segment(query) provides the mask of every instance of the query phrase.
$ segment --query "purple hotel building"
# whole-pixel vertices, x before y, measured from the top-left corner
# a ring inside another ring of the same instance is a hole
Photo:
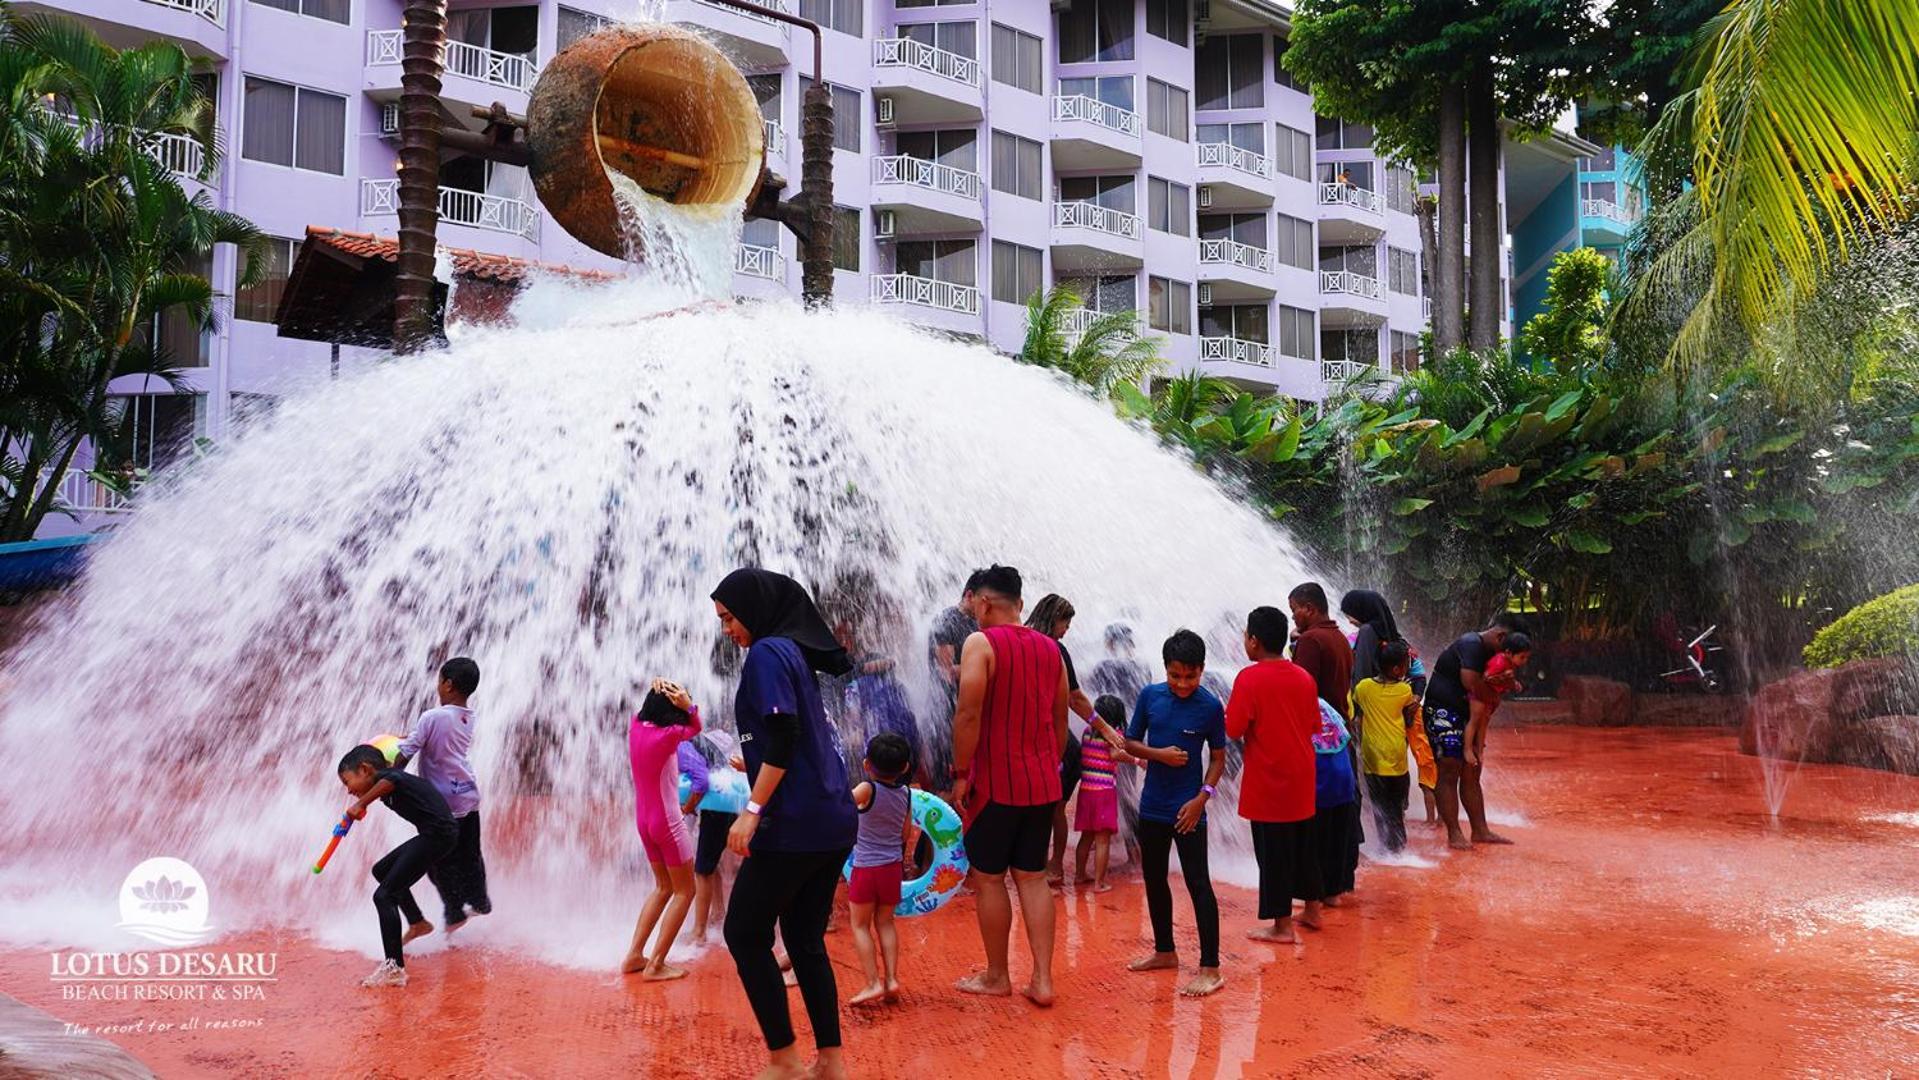
[[[915,322],[1013,351],[1023,338],[1023,302],[1036,288],[1071,281],[1091,311],[1138,310],[1174,370],[1202,369],[1249,388],[1315,401],[1359,368],[1391,374],[1416,365],[1424,315],[1413,175],[1375,157],[1368,128],[1313,114],[1311,96],[1277,65],[1291,9],[1261,0],[767,0],[826,26],[824,64],[837,101],[835,191],[842,208],[836,293],[839,301],[905,308]],[[244,215],[279,240],[271,280],[234,293],[235,254],[218,250],[210,273],[232,304],[212,334],[162,325],[178,356],[197,359],[183,394],[130,384],[125,437],[137,460],[158,468],[193,436],[219,440],[239,418],[332,363],[328,345],[279,338],[271,322],[291,255],[309,224],[394,234],[401,0],[24,0],[20,10],[53,9],[82,18],[111,44],[170,39],[204,62],[228,153],[206,186],[217,205]],[[798,182],[797,106],[811,60],[805,33],[699,0],[451,0],[443,98],[453,119],[496,101],[521,115],[542,65],[559,49],[613,19],[659,18],[696,27],[746,71],[764,110],[771,167]],[[545,218],[523,170],[448,153],[443,164],[440,239],[446,245],[587,268],[612,266]],[[793,238],[764,221],[747,223],[736,258],[735,292],[744,298],[799,293]],[[1597,148],[1563,135],[1507,147],[1503,176],[1551,186]],[[95,524],[116,500],[75,477],[69,499]],[[176,146],[182,172],[198,172],[197,146]],[[371,355],[347,348],[346,365]]]

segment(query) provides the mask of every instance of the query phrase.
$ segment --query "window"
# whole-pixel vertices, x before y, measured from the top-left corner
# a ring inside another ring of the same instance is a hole
[[[1264,344],[1269,342],[1269,315],[1266,305],[1231,305],[1202,308],[1200,312],[1200,335],[1207,337],[1223,337]]]
[[[830,83],[834,116],[834,148],[857,152],[861,151],[863,119],[861,112],[861,97],[860,92]],[[801,75],[802,102],[805,92],[813,84],[810,78]]]
[[[1313,341],[1314,333],[1314,312],[1281,304],[1278,308],[1278,340],[1275,344],[1282,355],[1308,360],[1314,359]]]
[[[1059,63],[1081,63],[1132,60],[1134,55],[1134,0],[1070,0],[1070,6],[1059,13]]]
[[[782,80],[779,74],[757,74],[745,76],[746,81],[754,93],[764,119],[778,123],[781,119],[781,102]]]
[[[1257,154],[1264,155],[1263,123],[1241,123],[1237,124],[1200,124],[1195,127],[1195,139],[1200,144],[1223,143]]]
[[[1310,89],[1285,68],[1282,61],[1284,54],[1290,45],[1286,38],[1276,36],[1273,40],[1273,61],[1274,83],[1305,93],[1310,93]]]
[[[1388,247],[1388,287],[1392,292],[1412,296],[1419,296],[1418,263],[1417,255],[1412,252]]]
[[[996,23],[992,27],[992,80],[1035,94],[1042,93],[1043,83],[1040,38]]]
[[[1208,36],[1197,48],[1195,58],[1195,106],[1200,110],[1255,108],[1263,105],[1264,36],[1256,33]]]
[[[1320,270],[1328,272],[1347,271],[1367,278],[1378,278],[1377,250],[1373,245],[1324,247],[1320,249]]]
[[[1392,372],[1399,375],[1406,375],[1418,371],[1420,359],[1420,335],[1395,330],[1390,332],[1390,364]]]
[[[264,257],[264,274],[257,283],[237,288],[233,298],[233,316],[238,319],[260,322],[275,322],[278,307],[300,242],[272,236],[268,242]],[[242,264],[238,272],[243,273],[245,268]]]
[[[242,154],[245,159],[339,175],[344,175],[346,98],[249,76],[244,83]]]
[[[1598,171],[1612,171],[1616,169],[1616,150],[1608,146],[1601,154],[1589,157],[1580,157],[1579,162],[1579,168],[1583,171],[1591,172]]]
[[[152,470],[163,468],[190,452],[194,440],[205,435],[206,416],[204,395],[182,393],[118,396],[114,400],[120,407],[117,430],[98,447],[100,463],[110,467],[124,465]]]
[[[1317,150],[1361,150],[1370,149],[1373,139],[1373,132],[1369,125],[1346,123],[1336,117],[1317,117]]]
[[[1131,213],[1135,212],[1135,180],[1131,175],[1117,176],[1063,178],[1059,182],[1059,200],[1065,202],[1090,202],[1109,209]]]
[[[1324,184],[1337,183],[1345,186],[1361,188],[1370,191],[1374,189],[1373,162],[1353,161],[1351,162],[1331,162],[1318,165],[1317,172],[1319,182]]]
[[[923,45],[939,49],[971,59],[977,59],[977,23],[972,21],[921,23],[900,25],[895,29],[899,37],[917,41]]]
[[[208,338],[200,321],[192,317],[182,306],[171,306],[155,314],[135,331],[143,342],[158,351],[163,352],[174,365],[182,368],[203,367],[209,363]],[[212,268],[211,254],[207,253],[189,259],[181,270],[210,280]]]
[[[1199,235],[1202,240],[1229,240],[1263,250],[1266,248],[1266,216],[1262,213],[1242,213],[1238,214],[1201,214],[1198,220]]]
[[[860,270],[862,242],[862,214],[858,209],[840,206],[836,206],[833,240],[833,264],[837,270],[856,272]]]
[[[1152,229],[1181,236],[1191,236],[1192,214],[1190,192],[1188,186],[1149,176],[1148,181],[1149,200],[1148,225]]]
[[[753,218],[745,221],[742,226],[740,238],[740,245],[777,250],[780,246],[781,225],[776,220],[765,218]]]
[[[1062,279],[1059,283],[1081,297],[1083,307],[1102,313],[1137,311],[1136,280],[1132,275],[1117,276],[1078,277]]]
[[[894,5],[897,9],[928,7],[935,6],[935,0],[895,0]],[[937,0],[937,5],[947,5],[970,4],[979,0]]]
[[[956,240],[939,240],[899,241],[895,246],[895,272],[931,280],[966,286],[976,285],[976,243],[973,239]]]
[[[1276,125],[1274,149],[1275,172],[1279,175],[1310,181],[1313,177],[1314,161],[1313,141],[1306,133],[1282,124]]]
[[[1043,197],[1042,180],[1042,148],[1040,143],[1001,131],[993,131],[991,149],[992,189],[1037,201]]]
[[[446,20],[446,36],[450,40],[497,52],[533,58],[537,49],[538,25],[538,5],[522,5],[449,11]]]
[[[1188,91],[1148,78],[1148,129],[1156,133],[1183,142],[1189,141],[1189,98]]]
[[[863,0],[800,0],[800,16],[828,28],[857,37],[863,36]]]
[[[1132,76],[1108,76],[1102,77],[1062,78],[1057,86],[1061,97],[1083,96],[1129,112],[1135,111],[1134,84]]]
[[[1617,185],[1611,181],[1602,182],[1581,182],[1581,198],[1587,200],[1597,200],[1612,203],[1617,203]]]
[[[557,28],[556,32],[557,50],[563,50],[578,41],[612,25],[614,21],[601,15],[579,11],[560,5],[557,10]]]
[[[936,131],[901,133],[895,137],[895,152],[924,161],[933,161],[970,172],[977,172],[976,149],[976,133],[970,129],[948,129]]]
[[[350,22],[350,0],[252,0],[259,5],[346,25]]]
[[[1328,362],[1345,361],[1376,367],[1379,359],[1379,338],[1376,328],[1349,328],[1345,329],[1324,329],[1321,334],[1321,359]]]
[[[1146,0],[1146,32],[1182,47],[1186,46],[1190,20],[1187,0]]]
[[[1023,304],[1043,287],[1043,258],[1040,250],[996,240],[992,244],[992,296],[994,300],[1008,303]]]
[[[1276,254],[1280,264],[1310,270],[1315,268],[1317,257],[1317,249],[1314,237],[1314,228],[1311,222],[1283,214],[1276,214]]]
[[[1388,209],[1408,214],[1413,214],[1416,195],[1413,175],[1410,170],[1390,165],[1384,171],[1384,192],[1385,204]]]
[[[1178,334],[1192,334],[1192,293],[1190,284],[1157,277],[1149,277],[1149,324],[1152,329]]]

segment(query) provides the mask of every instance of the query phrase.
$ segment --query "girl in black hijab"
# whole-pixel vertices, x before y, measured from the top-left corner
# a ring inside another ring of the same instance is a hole
[[[747,567],[730,573],[711,594],[724,633],[746,651],[734,710],[751,790],[747,805],[729,833],[728,847],[743,858],[726,913],[724,937],[769,1050],[772,1075],[803,1075],[780,968],[772,950],[777,923],[811,1022],[819,1055],[814,1076],[843,1077],[837,989],[823,939],[841,869],[854,844],[858,821],[836,729],[826,718],[815,673],[844,675],[851,661],[805,589],[788,576]]]
[[[1354,655],[1352,682],[1355,687],[1360,680],[1377,675],[1379,647],[1386,642],[1407,640],[1399,633],[1390,603],[1378,592],[1371,590],[1351,590],[1343,595],[1340,605],[1341,612],[1358,627],[1353,649]],[[1416,695],[1423,696],[1426,679],[1424,668],[1414,652],[1409,680]]]

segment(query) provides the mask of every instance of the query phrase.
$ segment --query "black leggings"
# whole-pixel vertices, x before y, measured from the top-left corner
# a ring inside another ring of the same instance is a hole
[[[455,835],[433,836],[422,834],[407,840],[389,852],[372,866],[372,875],[378,883],[373,895],[380,926],[384,952],[387,959],[404,966],[401,942],[403,914],[408,924],[423,921],[423,915],[410,890],[430,868],[455,847]]]
[[[776,921],[797,980],[818,1049],[836,1048],[841,1045],[836,981],[823,939],[842,869],[850,850],[819,853],[755,852],[741,862],[729,900],[723,935],[769,1050],[778,1051],[796,1042],[782,974],[772,951]]]
[[[1406,840],[1405,819],[1410,787],[1410,777],[1405,774],[1394,776],[1369,774],[1364,775],[1367,799],[1371,806],[1376,828],[1385,847],[1390,852],[1399,852],[1404,848]]]
[[[1200,968],[1219,967],[1219,911],[1209,872],[1206,824],[1202,823],[1189,833],[1175,833],[1175,825],[1141,819],[1137,827],[1137,836],[1141,851],[1141,863],[1156,952],[1167,953],[1175,951],[1172,924],[1172,896],[1168,880],[1170,851],[1177,846],[1183,876],[1195,913],[1201,952]]]
[[[481,813],[476,809],[457,819],[459,833],[456,845],[447,856],[428,870],[427,876],[442,897],[447,927],[465,921],[468,906],[481,913],[490,911],[485,868],[481,847]]]

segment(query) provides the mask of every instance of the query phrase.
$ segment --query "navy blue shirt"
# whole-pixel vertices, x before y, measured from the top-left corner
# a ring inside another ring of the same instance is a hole
[[[749,782],[757,781],[769,714],[795,716],[799,722],[790,763],[778,788],[763,809],[762,818],[751,845],[752,852],[825,852],[853,848],[858,828],[858,812],[852,799],[836,728],[826,718],[816,678],[796,644],[788,638],[770,637],[755,641],[746,654],[736,701],[736,722]]]
[[[1186,764],[1177,768],[1154,761],[1148,763],[1139,801],[1140,819],[1162,823],[1175,823],[1181,806],[1199,794],[1205,772],[1201,749],[1210,746],[1215,753],[1222,751],[1226,742],[1223,706],[1216,696],[1202,686],[1185,699],[1175,696],[1165,682],[1147,686],[1140,692],[1126,736],[1154,748],[1179,747],[1188,753]]]

